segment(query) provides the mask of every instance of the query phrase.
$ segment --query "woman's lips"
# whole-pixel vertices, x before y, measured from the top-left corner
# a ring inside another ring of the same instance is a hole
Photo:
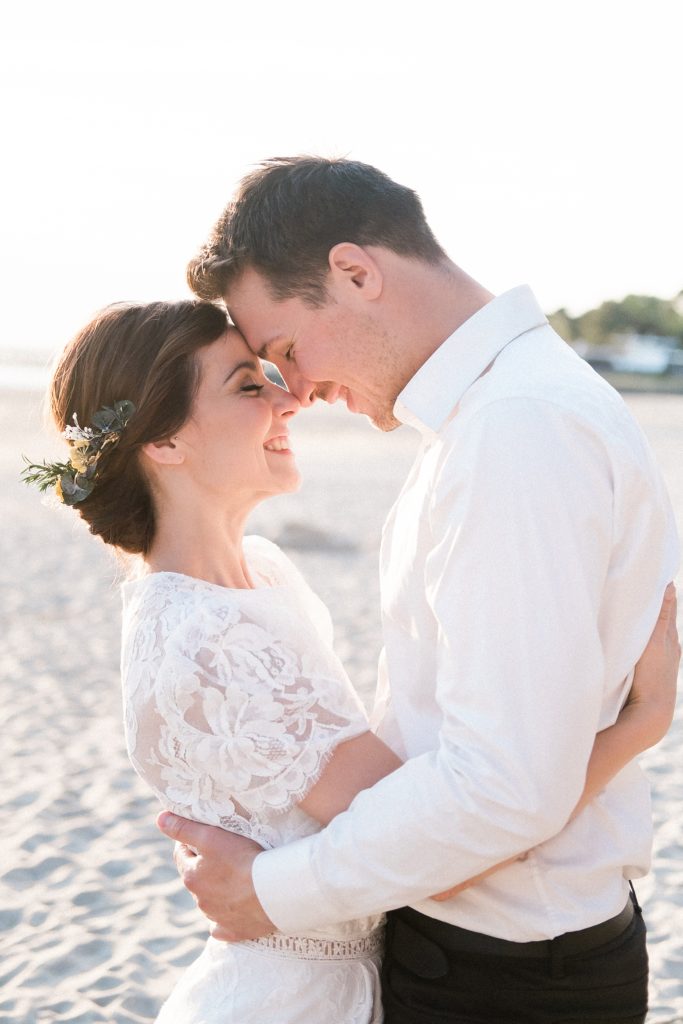
[[[267,451],[279,454],[283,454],[287,453],[292,454],[289,444],[289,439],[287,435],[280,435],[270,439],[264,444],[264,449]]]

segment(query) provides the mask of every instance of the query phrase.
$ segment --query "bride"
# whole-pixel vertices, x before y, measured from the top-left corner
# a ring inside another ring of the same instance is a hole
[[[289,423],[298,410],[297,398],[267,380],[259,363],[221,309],[206,302],[189,302],[110,306],[80,332],[63,353],[52,382],[51,411],[69,446],[69,462],[28,467],[25,478],[44,487],[54,485],[61,499],[78,510],[92,532],[117,549],[139,557],[139,574],[124,584],[122,671],[126,739],[131,762],[165,807],[182,816],[236,831],[269,848],[314,832],[349,805],[355,794],[399,766],[398,757],[370,732],[363,708],[334,652],[329,613],[285,555],[264,537],[242,537],[247,517],[259,501],[298,488],[299,475],[290,445]],[[378,970],[382,943],[382,917],[374,916],[298,936],[277,934],[232,945],[211,939],[163,1006],[157,1021],[169,1024],[334,1022],[340,1024],[381,1022]],[[617,723],[597,736],[579,811],[628,760],[663,736],[672,716],[678,648],[670,633],[675,599],[671,596],[638,668],[631,696]],[[462,885],[437,898],[456,898]]]

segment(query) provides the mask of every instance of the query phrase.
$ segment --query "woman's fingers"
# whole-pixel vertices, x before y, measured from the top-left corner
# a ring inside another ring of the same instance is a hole
[[[667,586],[665,591],[661,608],[652,636],[653,640],[672,640],[678,645],[678,638],[676,622],[677,610],[677,599],[676,590],[674,585],[671,581]]]
[[[677,597],[674,583],[669,583],[665,591],[659,615],[647,646],[640,660],[639,664],[655,658],[666,656],[670,659],[680,659],[681,650],[677,628]]]

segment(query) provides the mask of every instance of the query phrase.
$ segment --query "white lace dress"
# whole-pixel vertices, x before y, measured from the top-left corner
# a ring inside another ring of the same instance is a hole
[[[236,591],[177,573],[154,573],[123,585],[124,602],[122,672],[126,738],[131,762],[165,807],[181,815],[251,837],[267,848],[313,833],[321,826],[297,806],[318,778],[336,744],[368,730],[365,712],[332,648],[332,628],[327,610],[282,551],[261,537],[245,538],[245,555],[257,589]],[[200,956],[188,969],[160,1011],[158,1024],[317,1024],[376,1024],[382,1020],[378,974],[381,951],[382,918],[346,922],[306,936],[276,935],[231,945],[210,939]]]

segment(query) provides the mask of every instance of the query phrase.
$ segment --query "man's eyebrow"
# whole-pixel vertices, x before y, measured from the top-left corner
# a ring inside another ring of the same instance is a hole
[[[269,350],[284,336],[282,334],[278,333],[266,341],[257,352],[257,354],[260,359],[270,360]]]
[[[223,384],[227,383],[235,373],[242,369],[248,369],[258,373],[259,368],[255,361],[251,360],[244,360],[235,365],[229,372],[225,378]]]

